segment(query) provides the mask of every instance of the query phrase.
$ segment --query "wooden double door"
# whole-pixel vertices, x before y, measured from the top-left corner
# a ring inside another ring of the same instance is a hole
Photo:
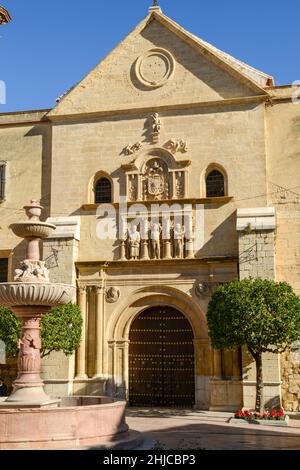
[[[193,331],[188,320],[178,311],[170,307],[153,307],[141,313],[136,319],[131,327],[129,351],[129,403],[133,406],[157,406],[180,407],[192,407],[195,402],[195,377]]]

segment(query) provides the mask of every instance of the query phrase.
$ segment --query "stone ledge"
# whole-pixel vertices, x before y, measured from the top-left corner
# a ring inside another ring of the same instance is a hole
[[[276,229],[276,213],[274,207],[267,207],[263,208],[237,209],[237,231],[244,231],[249,229],[249,231],[272,230]]]
[[[272,427],[285,427],[289,426],[289,417],[290,416],[286,415],[284,420],[257,420],[255,419],[251,421],[245,420],[246,419],[230,418],[227,423],[233,424],[252,425],[274,426]]]
[[[48,239],[64,239],[69,238],[74,239],[78,241],[80,240],[80,216],[73,216],[71,217],[64,217],[48,218],[46,223],[50,223],[56,226],[56,231],[52,233]]]

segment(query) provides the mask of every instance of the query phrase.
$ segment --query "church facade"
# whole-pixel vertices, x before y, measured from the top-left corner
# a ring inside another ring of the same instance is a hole
[[[257,277],[288,281],[300,295],[300,161],[300,107],[292,86],[276,87],[272,77],[245,64],[189,33],[169,18],[157,6],[150,8],[148,16],[93,70],[78,84],[58,100],[57,106],[50,110],[0,114],[0,281],[13,278],[13,272],[24,253],[24,248],[9,230],[9,225],[21,217],[23,204],[34,198],[42,201],[45,218],[57,227],[51,239],[46,239],[43,256],[53,281],[77,285],[77,301],[81,308],[84,324],[81,348],[73,358],[55,354],[44,361],[44,378],[49,394],[106,394],[127,399],[133,405],[195,406],[202,409],[233,410],[241,406],[253,407],[255,392],[255,363],[245,350],[221,351],[212,349],[207,331],[206,312],[211,295],[218,285],[238,278]],[[265,401],[269,407],[283,399],[286,410],[300,410],[300,361],[296,349],[283,356],[264,354]]]

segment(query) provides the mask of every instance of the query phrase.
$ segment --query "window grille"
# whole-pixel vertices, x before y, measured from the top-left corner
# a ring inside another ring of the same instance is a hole
[[[112,201],[112,191],[111,182],[106,178],[101,178],[101,179],[97,181],[95,188],[95,202],[96,204],[105,203],[111,203]]]
[[[5,179],[6,173],[6,163],[4,162],[0,162],[0,202],[5,200],[5,187],[6,177]]]
[[[206,191],[207,197],[221,197],[225,196],[225,184],[224,177],[221,172],[217,170],[212,170],[209,174],[206,179]]]

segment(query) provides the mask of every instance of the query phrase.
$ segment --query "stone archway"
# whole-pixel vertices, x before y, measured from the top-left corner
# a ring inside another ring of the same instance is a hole
[[[129,404],[135,406],[145,406],[192,407],[195,403],[195,372],[194,349],[194,336],[192,328],[186,317],[175,308],[166,306],[155,306],[142,311],[134,321],[131,326],[129,340]]]
[[[209,378],[212,374],[211,368],[212,354],[205,315],[193,298],[176,288],[168,286],[149,286],[138,289],[127,298],[122,299],[109,320],[106,331],[107,342],[108,348],[104,348],[104,361],[106,365],[105,371],[107,378],[107,393],[123,398],[129,399],[129,359],[130,333],[132,325],[140,313],[150,308],[163,306],[173,308],[182,314],[188,322],[193,332],[195,371],[195,387],[196,407],[208,410],[210,397],[209,386]]]

